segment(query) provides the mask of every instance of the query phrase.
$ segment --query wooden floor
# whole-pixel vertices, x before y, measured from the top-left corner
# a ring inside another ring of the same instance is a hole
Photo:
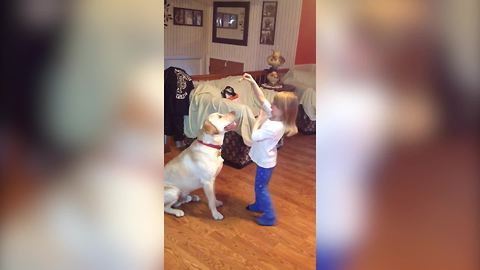
[[[285,144],[279,151],[278,163],[270,183],[270,190],[277,213],[278,225],[273,227],[262,227],[255,223],[255,214],[245,210],[245,206],[254,201],[254,187],[255,165],[251,164],[240,170],[225,165],[216,180],[216,197],[225,204],[219,210],[226,218],[221,221],[213,220],[207,206],[204,194],[201,190],[196,192],[202,198],[201,202],[181,206],[186,216],[179,218],[165,214],[165,270],[200,269],[300,269],[304,270],[315,269],[315,136],[297,135],[287,139]],[[165,153],[165,162],[170,160],[179,153],[172,146],[172,152]]]

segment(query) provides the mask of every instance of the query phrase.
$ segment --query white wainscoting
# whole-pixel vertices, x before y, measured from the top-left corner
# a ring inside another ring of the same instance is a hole
[[[180,57],[166,57],[164,60],[164,64],[165,68],[167,68],[171,66],[178,67],[183,69],[190,75],[195,75],[206,74],[205,69],[204,59],[200,57],[199,57],[178,56]]]

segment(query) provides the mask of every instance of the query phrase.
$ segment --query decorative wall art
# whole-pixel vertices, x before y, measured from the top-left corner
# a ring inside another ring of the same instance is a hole
[[[272,45],[274,44],[275,32],[276,19],[277,9],[277,1],[263,1],[262,16],[261,24],[260,39],[260,44],[265,44]]]
[[[201,10],[197,10],[182,8],[174,7],[174,13],[173,20],[175,25],[195,26],[199,26],[199,27],[203,26],[203,11]]]
[[[250,2],[214,2],[213,21],[212,42],[219,43],[223,43],[236,45],[247,46],[248,42],[248,23]]]

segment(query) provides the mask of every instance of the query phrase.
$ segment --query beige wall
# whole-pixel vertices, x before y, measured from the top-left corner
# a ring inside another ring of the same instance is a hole
[[[208,11],[211,1],[209,0],[169,0],[170,6],[169,12],[173,15],[173,8],[176,7],[189,8],[199,10],[203,10],[203,27],[191,26],[186,26],[174,25],[173,21],[169,21],[168,25],[165,29],[165,59],[177,59],[173,62],[178,62],[179,58],[192,58],[196,59],[200,58],[200,62],[205,66],[205,58],[207,51],[207,38],[209,35],[207,31],[208,29],[207,24],[211,22],[205,19],[208,17]]]
[[[213,5],[214,0],[195,0],[191,1],[181,0],[171,0],[171,13],[173,13],[173,6],[204,10],[204,22],[203,27],[177,26],[170,22],[168,27],[165,30],[165,57],[203,57],[205,66],[204,70],[208,72],[209,58],[215,58],[228,60],[238,62],[243,62],[246,71],[266,69],[266,57],[271,54],[271,49],[277,49],[281,51],[286,60],[284,67],[289,67],[294,66],[300,21],[302,0],[278,0],[277,20],[275,34],[275,45],[267,45],[259,44],[260,35],[262,4],[263,0],[250,0],[250,6],[248,46],[242,46],[218,43],[212,43]]]
[[[211,31],[212,17],[209,18],[209,32],[207,54],[207,66],[209,58],[215,58],[229,60],[239,62],[243,62],[246,71],[256,70],[260,70],[268,67],[266,63],[266,57],[271,54],[271,49],[279,49],[286,60],[284,67],[290,67],[294,65],[295,59],[296,48],[298,37],[302,0],[278,0],[277,19],[275,33],[275,45],[269,45],[259,44],[260,38],[261,16],[263,0],[252,0],[250,3],[249,29],[248,46],[242,46],[218,43],[211,42]],[[209,10],[211,14],[213,11],[213,3]]]

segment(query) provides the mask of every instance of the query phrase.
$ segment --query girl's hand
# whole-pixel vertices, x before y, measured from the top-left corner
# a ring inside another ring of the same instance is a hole
[[[244,73],[242,77],[243,80],[246,80],[250,82],[252,87],[252,89],[256,97],[262,104],[264,103],[266,99],[262,91],[256,82],[250,74],[246,73]]]
[[[242,79],[249,81],[251,83],[256,83],[252,76],[250,74],[246,73],[244,73],[242,77]]]

